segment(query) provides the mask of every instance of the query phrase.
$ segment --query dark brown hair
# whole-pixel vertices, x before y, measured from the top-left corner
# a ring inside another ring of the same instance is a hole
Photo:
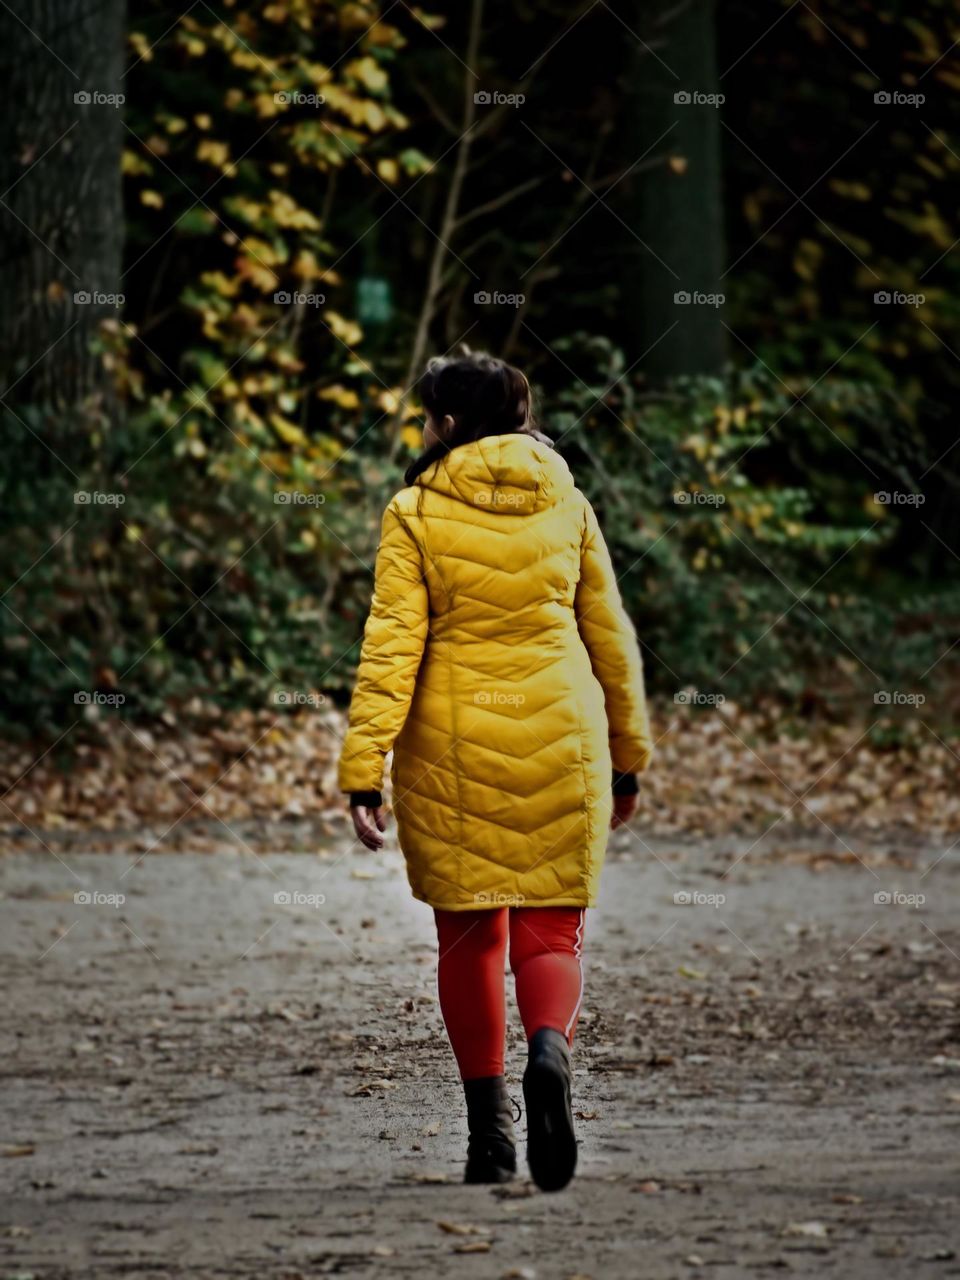
[[[454,419],[455,426],[449,440],[437,442],[412,462],[405,473],[405,481],[409,486],[426,469],[456,447],[489,436],[532,430],[532,397],[528,380],[520,370],[498,359],[483,353],[469,353],[453,358],[435,357],[429,361],[420,385],[421,399],[434,421],[439,422],[448,414]]]

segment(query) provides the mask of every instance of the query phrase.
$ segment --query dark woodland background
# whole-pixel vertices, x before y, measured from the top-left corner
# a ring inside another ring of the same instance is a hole
[[[878,5],[848,0],[790,3],[481,3],[437,7],[305,0],[172,6],[62,1],[7,6],[0,55],[7,100],[0,175],[4,590],[0,620],[7,734],[51,740],[102,706],[132,720],[189,713],[201,701],[261,707],[282,688],[347,697],[370,592],[380,512],[419,445],[418,377],[428,356],[467,343],[520,364],[537,388],[538,414],[599,510],[643,644],[652,688],[668,696],[693,686],[747,702],[774,697],[800,716],[871,717],[879,690],[924,693],[929,715],[949,720],[960,611],[958,490],[960,71],[955,7],[934,1]]]

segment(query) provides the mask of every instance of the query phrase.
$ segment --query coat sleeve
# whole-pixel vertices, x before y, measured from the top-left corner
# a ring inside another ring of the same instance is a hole
[[[608,722],[613,769],[617,774],[642,773],[649,764],[653,750],[644,684],[642,661],[635,629],[623,606],[610,555],[592,507],[585,499],[585,525],[582,542],[580,579],[576,591],[574,604],[579,632],[589,655],[593,671],[603,689]]]
[[[405,723],[428,633],[428,597],[419,547],[392,502],[384,514],[375,570],[375,584],[370,613],[366,623],[357,678],[350,709],[349,725],[339,760],[339,787],[348,792],[377,791],[381,788],[384,758]]]

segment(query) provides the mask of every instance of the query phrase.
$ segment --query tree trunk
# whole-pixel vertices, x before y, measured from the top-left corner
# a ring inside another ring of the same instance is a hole
[[[647,160],[657,155],[663,162],[641,172],[632,185],[633,212],[629,221],[642,243],[631,241],[635,267],[629,274],[635,284],[628,306],[632,321],[634,356],[647,352],[640,365],[655,382],[681,375],[714,374],[721,370],[727,353],[721,307],[702,299],[722,292],[721,276],[725,257],[721,183],[719,107],[701,99],[718,93],[715,47],[714,0],[657,0],[638,4],[640,32],[655,54],[637,44],[636,107],[640,122],[634,159],[648,151]],[[689,95],[690,101],[678,101],[676,95]],[[676,295],[689,296],[690,302],[678,301]]]
[[[0,131],[0,229],[3,249],[0,253],[0,379],[6,404],[18,414],[28,405],[44,424],[44,441],[58,453],[83,421],[112,418],[111,378],[96,347],[105,320],[118,320],[123,226],[121,195],[122,107],[116,99],[123,89],[125,0],[9,0],[0,11],[0,62],[5,102]]]

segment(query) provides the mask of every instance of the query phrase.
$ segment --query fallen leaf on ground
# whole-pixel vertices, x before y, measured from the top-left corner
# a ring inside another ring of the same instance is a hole
[[[226,713],[195,701],[190,719],[173,717],[152,732],[138,726],[135,743],[125,722],[101,722],[95,740],[82,743],[66,772],[47,740],[0,743],[0,786],[10,810],[23,825],[10,842],[11,847],[36,847],[33,830],[80,830],[97,833],[108,849],[110,833],[138,828],[145,833],[143,849],[212,851],[216,844],[196,819],[196,796],[212,791],[207,803],[224,823],[265,819],[276,829],[256,842],[260,849],[287,843],[291,819],[311,823],[315,832],[348,832],[346,808],[337,788],[335,764],[346,723],[346,713],[330,705],[321,716],[312,711],[284,714],[278,725],[275,710],[240,709]],[[811,796],[789,814],[797,851],[786,856],[818,868],[849,864],[861,850],[824,850],[823,830],[843,830],[871,837],[885,828],[919,832],[946,842],[960,833],[960,796],[947,754],[920,725],[910,726],[894,750],[881,740],[871,741],[854,716],[849,723],[796,719],[774,701],[740,707],[731,700],[710,714],[651,699],[658,744],[658,767],[645,776],[635,827],[655,837],[746,834],[767,828],[769,818],[784,814],[784,791]],[[829,765],[855,750],[856,767],[830,773]],[[876,856],[896,866],[901,852],[891,848]],[[800,833],[818,836],[820,848],[803,848]],[[306,837],[303,847],[314,849],[318,840]]]
[[[371,1096],[377,1092],[383,1092],[397,1088],[396,1083],[388,1080],[373,1080],[362,1084],[348,1094],[348,1096],[355,1097],[362,1097]]]

